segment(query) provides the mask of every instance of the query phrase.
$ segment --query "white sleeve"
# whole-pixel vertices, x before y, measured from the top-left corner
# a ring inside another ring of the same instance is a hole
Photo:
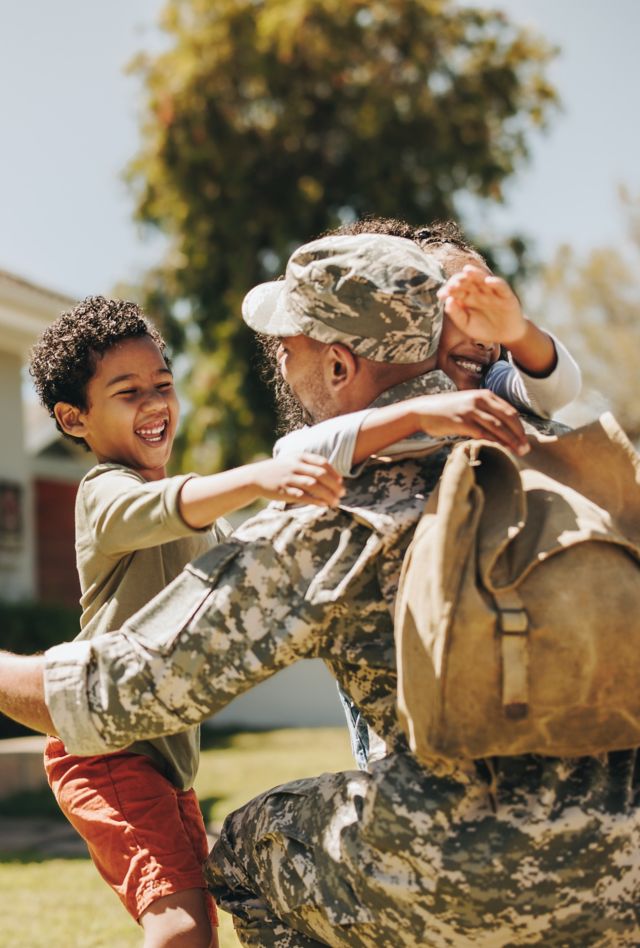
[[[530,375],[512,362],[498,361],[491,366],[485,377],[484,386],[500,396],[521,410],[529,411],[544,417],[549,417],[577,397],[581,388],[581,372],[577,364],[565,346],[551,333],[545,330],[553,341],[557,357],[557,363],[551,373],[544,377],[537,377]]]
[[[371,409],[364,410],[332,418],[312,426],[308,426],[290,433],[277,441],[273,450],[273,456],[299,454],[305,452],[318,454],[328,459],[341,476],[348,476],[352,474],[353,456],[358,435],[363,421]]]

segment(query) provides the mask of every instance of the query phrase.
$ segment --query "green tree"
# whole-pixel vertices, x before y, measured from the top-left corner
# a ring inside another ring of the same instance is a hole
[[[502,184],[527,157],[530,131],[544,125],[557,97],[543,73],[554,52],[542,39],[510,23],[503,13],[466,7],[448,0],[168,0],[161,22],[171,46],[159,55],[142,55],[134,65],[143,77],[146,102],[142,123],[142,145],[128,172],[137,198],[137,219],[167,234],[169,248],[163,265],[149,275],[146,291],[149,310],[161,318],[174,344],[190,343],[194,366],[189,381],[190,413],[181,463],[204,470],[237,463],[272,444],[274,427],[273,407],[255,369],[253,342],[239,317],[241,299],[249,287],[280,272],[293,247],[342,222],[369,214],[403,217],[415,223],[456,215],[456,201],[462,194],[499,201]]]
[[[542,324],[556,330],[562,339],[568,343],[583,372],[583,400],[593,414],[606,409],[611,410],[634,442],[640,444],[640,404],[636,397],[640,343],[640,195],[635,198],[621,188],[621,203],[625,210],[627,221],[626,237],[619,246],[599,247],[582,257],[566,245],[559,248],[553,260],[542,272],[535,305],[537,318]]]

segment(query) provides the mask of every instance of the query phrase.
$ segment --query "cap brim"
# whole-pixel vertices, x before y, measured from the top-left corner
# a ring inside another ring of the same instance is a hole
[[[256,332],[267,335],[276,336],[286,336],[297,335],[301,333],[300,328],[285,308],[285,282],[281,280],[268,282],[258,285],[248,292],[244,298],[242,305],[242,316],[247,325]]]

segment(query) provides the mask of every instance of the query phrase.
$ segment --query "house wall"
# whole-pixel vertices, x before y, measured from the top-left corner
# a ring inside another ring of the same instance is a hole
[[[26,444],[23,408],[23,386],[21,370],[37,337],[62,309],[72,304],[72,300],[0,269],[0,599],[14,601],[36,597],[33,477],[31,467],[31,456]]]
[[[0,351],[0,499],[3,495],[3,485],[16,485],[20,492],[20,509],[21,521],[17,538],[8,538],[0,530],[0,598],[11,601],[32,597],[35,586],[32,502],[32,491],[29,462],[25,449],[21,392],[21,357],[12,353]]]
[[[224,709],[206,722],[208,727],[219,729],[233,728],[266,729],[289,727],[346,726],[346,720],[338,695],[336,683],[320,659],[298,661],[234,700]]]

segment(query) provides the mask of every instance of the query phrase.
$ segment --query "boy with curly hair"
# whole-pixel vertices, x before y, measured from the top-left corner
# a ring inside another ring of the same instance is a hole
[[[179,574],[183,567],[229,533],[221,517],[261,498],[334,506],[342,493],[341,481],[327,461],[313,455],[263,461],[211,476],[165,476],[180,412],[163,338],[134,303],[95,296],[86,299],[47,328],[31,352],[30,369],[39,396],[63,434],[94,452],[98,462],[80,482],[76,502],[76,553],[82,608],[80,640],[117,629]],[[59,739],[49,736],[45,752],[45,767],[50,785],[62,810],[86,842],[96,867],[143,929],[145,948],[176,945],[201,948],[217,945],[215,905],[207,892],[201,867],[208,854],[206,831],[192,784],[199,760],[199,731],[193,728],[176,735],[136,743],[123,752],[90,758],[70,756]]]

